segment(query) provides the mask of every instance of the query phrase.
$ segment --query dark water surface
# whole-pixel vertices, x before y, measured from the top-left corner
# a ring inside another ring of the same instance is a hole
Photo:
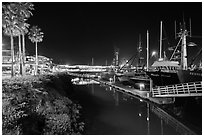
[[[178,124],[174,125],[179,121],[172,121],[168,119],[170,116],[160,113],[160,109],[152,104],[147,103],[140,99],[133,97],[110,88],[105,86],[91,84],[87,86],[75,86],[75,92],[78,92],[76,97],[79,102],[82,106],[82,116],[85,120],[85,129],[84,134],[89,135],[149,135],[147,134],[154,135],[161,135],[159,134],[169,135],[186,134],[186,130]]]

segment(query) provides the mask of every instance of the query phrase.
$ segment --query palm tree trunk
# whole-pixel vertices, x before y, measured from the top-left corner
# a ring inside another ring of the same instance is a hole
[[[19,67],[20,75],[22,75],[22,55],[21,42],[21,35],[17,36],[19,37]]]
[[[11,77],[15,76],[14,75],[14,50],[13,39],[13,35],[11,31],[10,30],[10,34],[11,46]]]
[[[36,44],[36,59],[34,60],[36,60],[35,64],[36,62],[35,67],[35,75],[37,75],[38,67],[38,61],[37,48],[37,41]]]
[[[23,32],[22,35],[22,45],[23,49],[22,60],[23,66],[22,69],[22,73],[24,77],[25,73],[25,36]]]

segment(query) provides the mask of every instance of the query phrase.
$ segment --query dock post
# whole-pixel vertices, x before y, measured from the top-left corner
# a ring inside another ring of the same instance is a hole
[[[113,81],[115,84],[116,78],[115,74],[114,73]]]
[[[151,78],[150,79],[150,96],[152,94],[153,82]]]

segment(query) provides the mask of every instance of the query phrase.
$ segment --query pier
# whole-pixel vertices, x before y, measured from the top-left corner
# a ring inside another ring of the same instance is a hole
[[[87,78],[91,79],[100,83],[100,84],[107,85],[119,91],[125,92],[137,96],[141,98],[152,102],[158,104],[169,104],[174,103],[175,99],[175,97],[179,97],[198,96],[202,96],[202,82],[195,82],[179,84],[166,86],[152,87],[152,83],[151,79],[149,79],[150,85],[150,90],[141,90],[125,86],[119,83],[111,82],[103,80],[97,78],[92,75],[87,74],[83,74],[73,73],[70,72],[67,74],[78,77]]]

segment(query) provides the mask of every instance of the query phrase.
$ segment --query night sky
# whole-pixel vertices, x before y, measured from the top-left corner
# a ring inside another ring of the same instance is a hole
[[[181,22],[183,19],[183,14],[188,28],[189,24],[189,17],[192,21],[192,34],[198,36],[202,35],[202,2],[192,2],[172,3],[166,2],[162,3],[154,2],[153,3],[147,2],[143,3],[139,2],[112,2],[114,3],[106,2],[78,2],[74,3],[70,2],[33,2],[35,11],[32,11],[33,15],[28,21],[31,26],[36,25],[40,27],[44,33],[44,37],[43,42],[39,43],[38,54],[53,58],[55,62],[70,64],[91,64],[91,59],[93,56],[95,65],[104,65],[107,59],[109,66],[114,56],[114,48],[119,48],[120,56],[119,55],[120,60],[127,59],[136,54],[139,38],[139,34],[141,34],[143,51],[142,55],[146,58],[146,35],[147,29],[149,30],[150,42],[150,52],[153,50],[159,50],[159,44],[160,22],[162,19],[164,28],[163,32],[165,39],[163,43],[165,51],[170,46],[176,46],[178,39],[174,40],[174,21]],[[193,54],[199,51],[202,46],[201,43],[202,38],[191,38],[187,40],[193,41],[199,46],[195,47],[189,47],[188,52],[189,58],[191,59]],[[35,54],[35,47],[26,36],[26,49],[28,54],[33,55]],[[9,38],[4,39],[9,43]],[[167,50],[167,55],[170,55]]]

